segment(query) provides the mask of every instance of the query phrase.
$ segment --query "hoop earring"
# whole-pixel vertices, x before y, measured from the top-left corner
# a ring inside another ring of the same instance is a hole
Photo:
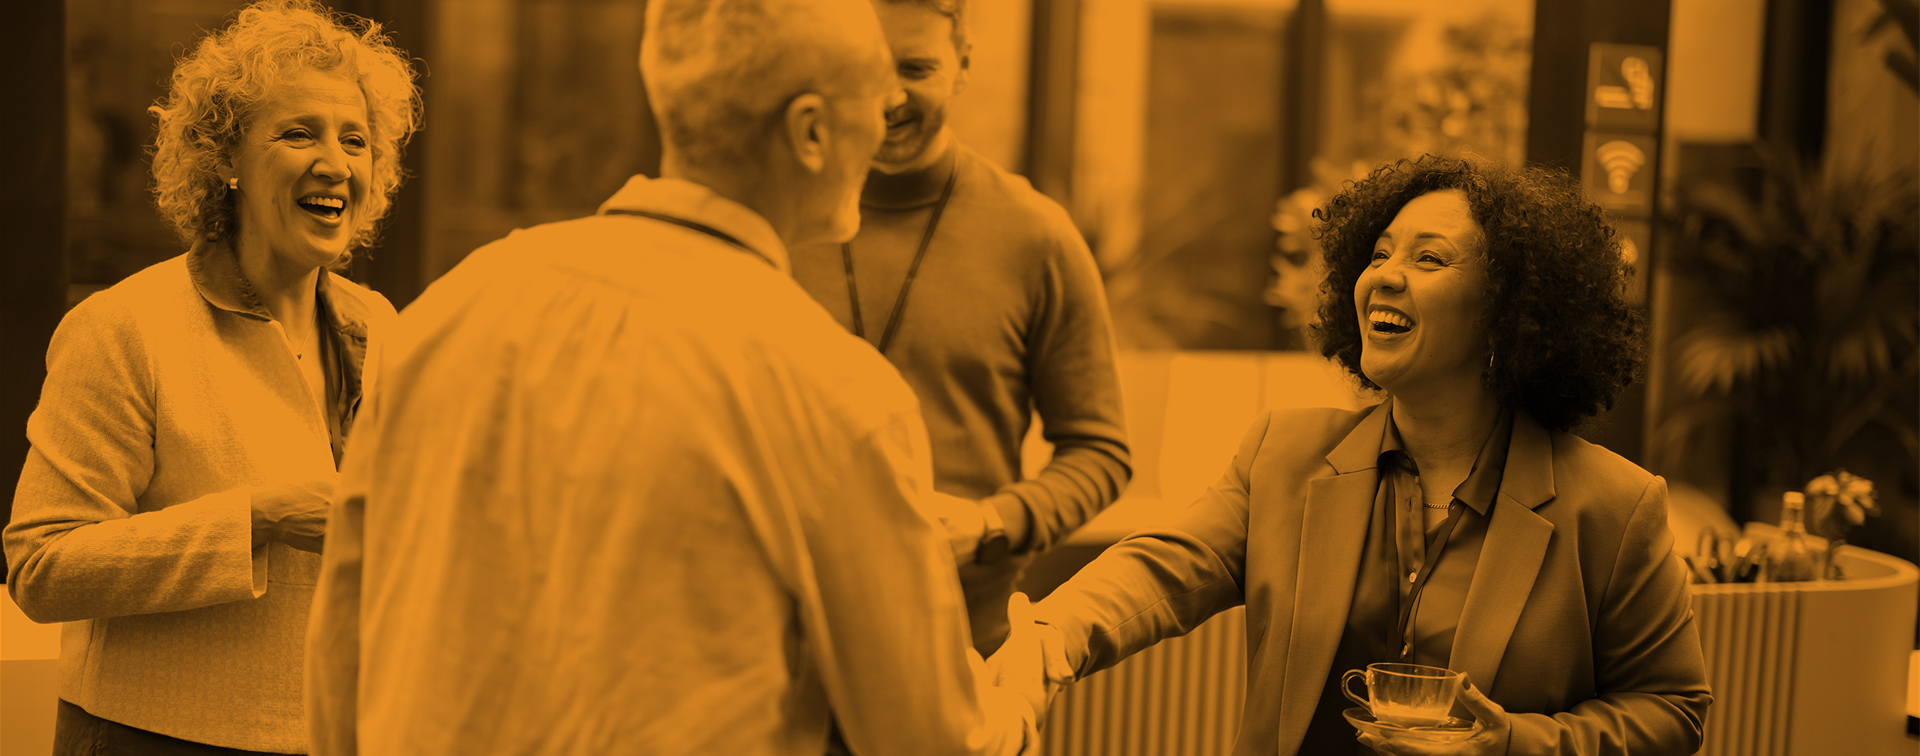
[[[230,191],[237,191],[239,182],[237,177],[232,177],[227,180],[227,185]]]

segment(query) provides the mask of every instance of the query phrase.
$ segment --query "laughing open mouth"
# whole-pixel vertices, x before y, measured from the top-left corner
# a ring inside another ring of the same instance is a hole
[[[1372,329],[1376,332],[1388,334],[1399,334],[1409,332],[1414,324],[1410,319],[1397,313],[1386,311],[1375,311],[1369,314],[1369,319]]]
[[[319,195],[309,195],[298,200],[298,204],[306,211],[321,218],[329,220],[338,219],[344,212],[346,201],[342,198]]]

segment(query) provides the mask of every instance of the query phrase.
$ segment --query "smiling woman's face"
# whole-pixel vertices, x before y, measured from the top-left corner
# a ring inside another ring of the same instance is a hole
[[[238,249],[242,255],[270,255],[271,264],[294,269],[311,269],[332,263],[347,252],[366,202],[373,169],[370,126],[363,93],[353,81],[331,72],[308,70],[289,76],[258,105],[230,158],[227,177],[238,178]]]
[[[1488,289],[1484,231],[1474,219],[1465,195],[1456,189],[1423,194],[1405,205],[1375,243],[1369,268],[1357,278],[1354,293],[1362,339],[1361,367],[1368,379],[1393,394],[1425,384],[1444,384],[1478,376],[1487,363],[1488,348],[1481,324]]]

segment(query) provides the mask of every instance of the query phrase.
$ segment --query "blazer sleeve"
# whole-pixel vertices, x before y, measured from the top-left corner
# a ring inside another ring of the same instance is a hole
[[[1686,570],[1673,553],[1665,481],[1657,477],[1650,482],[1635,505],[1623,535],[1593,632],[1596,696],[1555,715],[1513,714],[1509,754],[1524,754],[1694,754],[1702,745],[1706,713],[1711,701],[1703,653],[1694,622]]]
[[[47,354],[47,377],[26,431],[31,445],[15,494],[11,518],[4,532],[9,592],[28,618],[43,623],[183,610],[257,597],[266,591],[267,550],[252,548],[251,496],[245,488],[219,492],[157,510],[140,512],[138,500],[145,492],[155,470],[155,382],[149,366],[148,346],[134,309],[104,293],[83,302],[60,323]]]
[[[1165,527],[1142,529],[1113,546],[1037,605],[1038,619],[1059,629],[1066,642],[1066,657],[1078,679],[1107,668],[1164,639],[1185,635],[1219,612],[1245,603],[1245,560],[1249,515],[1249,473],[1271,423],[1271,413],[1258,417],[1244,437],[1234,459],[1220,479]]]

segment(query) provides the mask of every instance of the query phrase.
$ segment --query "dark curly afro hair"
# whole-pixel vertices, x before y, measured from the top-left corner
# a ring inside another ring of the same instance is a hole
[[[1353,292],[1359,276],[1367,269],[1377,239],[1409,200],[1435,191],[1458,190],[1465,194],[1474,218],[1485,231],[1489,291],[1483,328],[1495,358],[1482,376],[1501,404],[1524,411],[1549,430],[1568,430],[1612,405],[1620,390],[1643,378],[1646,319],[1626,298],[1630,272],[1611,224],[1566,172],[1532,167],[1516,171],[1473,160],[1432,155],[1381,166],[1315,211],[1317,235],[1323,245],[1326,275],[1320,287],[1320,322],[1312,327],[1323,356],[1335,358],[1368,389],[1380,389],[1361,370],[1362,339]]]

